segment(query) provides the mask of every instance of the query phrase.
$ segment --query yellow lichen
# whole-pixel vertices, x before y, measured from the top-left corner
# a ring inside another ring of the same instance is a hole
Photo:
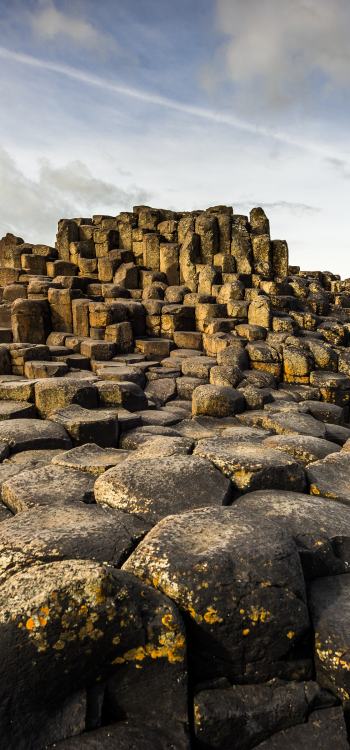
[[[121,656],[115,658],[112,664],[122,664],[126,662],[139,662],[148,657],[152,659],[165,658],[171,663],[180,662],[184,659],[185,639],[182,634],[164,633],[158,637],[158,644],[147,643],[145,646],[141,646],[127,651]]]
[[[204,615],[204,620],[209,624],[213,624],[217,623],[222,622],[222,619],[218,614],[217,610],[213,607],[212,606],[207,609],[207,610]]]
[[[251,620],[254,624],[259,623],[264,623],[270,619],[270,617],[271,613],[263,608],[251,607],[250,613],[248,613],[248,615]]]

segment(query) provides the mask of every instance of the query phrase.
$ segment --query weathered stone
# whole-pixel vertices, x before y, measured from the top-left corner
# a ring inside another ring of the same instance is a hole
[[[91,383],[71,378],[67,379],[63,378],[54,378],[41,381],[36,383],[35,388],[35,405],[40,415],[44,418],[51,415],[55,411],[60,408],[64,408],[70,404],[75,404],[87,408],[93,408],[97,406],[97,391],[92,382]]]
[[[346,735],[346,729],[343,713],[341,709],[337,707],[313,712],[306,724],[300,724],[294,727],[278,732],[270,738],[256,746],[257,750],[293,750],[298,747],[298,750],[309,750],[309,748],[314,747],[318,750],[330,750],[335,746],[341,750],[347,750],[348,746]]]
[[[270,519],[288,531],[293,537],[300,554],[305,576],[310,578],[347,572],[350,562],[350,522],[347,509],[339,503],[334,503],[323,497],[316,497],[288,491],[265,490],[246,494],[235,501],[235,507],[249,510],[257,519],[257,523],[260,517]]]
[[[71,441],[66,431],[61,425],[57,425],[49,421],[34,419],[21,419],[16,419],[4,420],[0,422],[0,439],[1,443],[8,444],[12,453],[16,453],[30,449],[39,449],[43,448],[47,449],[62,448],[68,450],[71,446]]]
[[[92,442],[104,447],[113,447],[117,446],[119,433],[117,413],[110,410],[97,409],[93,410],[86,409],[76,404],[71,404],[55,411],[49,416],[52,421],[62,425],[68,433],[75,445],[82,445],[85,443]]]
[[[340,446],[327,440],[317,438],[307,435],[279,435],[281,434],[268,437],[264,440],[264,445],[270,448],[288,453],[292,456],[304,466],[324,458],[328,455],[334,453],[339,452]]]
[[[230,498],[230,482],[208,461],[199,457],[174,455],[170,457],[128,461],[117,467],[106,472],[95,481],[95,495],[96,501],[132,514],[153,524],[170,513],[179,513],[190,508],[196,507],[225,504]]]
[[[185,636],[183,626],[175,608],[170,601],[158,593],[141,585],[133,576],[87,560],[69,560],[37,566],[13,576],[2,587],[0,601],[0,620],[3,648],[1,691],[1,713],[2,741],[11,750],[25,750],[31,742],[34,746],[44,716],[64,698],[88,683],[92,684],[98,679],[105,679],[119,669],[133,671],[141,652],[144,669],[155,660],[157,666],[150,680],[150,698],[154,705],[163,705],[162,694],[157,692],[156,679],[167,679],[176,703],[174,718],[180,725],[186,703],[185,662]],[[33,685],[33,657],[36,662],[34,690]],[[10,696],[13,700],[9,709]]]
[[[305,475],[301,465],[290,456],[282,452],[258,446],[254,443],[247,442],[242,445],[233,442],[230,437],[217,437],[199,441],[194,451],[195,455],[201,456],[209,460],[231,480],[236,491],[241,493],[261,489],[289,489],[293,491],[302,491],[305,486]]]
[[[332,696],[321,688],[314,682],[285,682],[275,679],[263,685],[235,686],[201,691],[195,696],[194,703],[195,735],[200,748],[209,746],[218,750],[226,750],[231,747],[233,737],[237,750],[248,750],[258,742],[281,730],[307,721],[308,715],[318,707],[322,708],[333,705]]]
[[[98,393],[99,401],[101,406],[122,407],[130,411],[140,411],[146,408],[148,404],[147,398],[140,386],[135,383],[126,381],[122,382],[108,381],[101,380],[96,383],[96,389]]]
[[[161,458],[176,455],[188,455],[193,447],[193,442],[187,438],[179,436],[151,435],[146,436],[144,433],[139,445],[136,445],[136,450],[132,451],[129,455],[130,460],[145,458]]]
[[[189,750],[189,745],[186,737],[183,732],[174,734],[168,729],[149,726],[142,721],[139,725],[122,721],[118,721],[118,723],[103,727],[94,731],[89,732],[75,738],[71,738],[50,747],[62,750],[103,750],[115,750],[116,746],[120,750],[131,750],[134,748],[138,750],[172,750],[176,747],[179,750]]]
[[[67,469],[60,466],[48,465],[40,468],[30,469],[26,468],[18,474],[4,482],[2,486],[2,500],[13,513],[19,513],[39,505],[63,504],[77,501],[89,503],[93,502],[93,494],[94,478],[86,472]]]
[[[127,458],[130,453],[126,450],[121,450],[114,448],[104,448],[92,442],[76,447],[66,452],[62,452],[54,458],[51,463],[64,467],[86,471],[96,476],[98,476]]]
[[[324,424],[313,417],[307,414],[287,412],[283,413],[273,412],[275,413],[266,413],[266,416],[262,417],[262,426],[267,429],[271,429],[278,434],[283,435],[291,435],[295,434],[306,435],[316,438],[326,438],[326,429]]]
[[[36,410],[33,404],[25,401],[19,401],[13,400],[9,401],[0,402],[0,421],[12,419],[23,418],[30,418],[36,416]]]
[[[350,574],[321,578],[312,583],[310,593],[310,612],[315,632],[315,662],[317,679],[320,684],[328,689],[341,700],[347,710],[350,704],[349,636]]]
[[[307,475],[310,486],[310,493],[314,495],[319,495],[348,504],[350,505],[350,455],[344,452],[330,454],[323,459],[310,464],[307,468]]]
[[[303,579],[298,553],[290,536],[270,521],[261,518],[256,526],[253,515],[232,508],[204,508],[165,518],[145,538],[123,567],[167,594],[187,616],[192,659],[199,678],[224,674],[236,682],[260,682],[275,676],[287,674],[292,665],[284,661],[295,643],[302,639],[308,628],[308,617]]]
[[[193,415],[205,415],[219,417],[223,417],[233,415],[244,411],[245,404],[243,395],[236,390],[230,387],[211,385],[200,385],[193,391],[192,398],[192,411]]]
[[[147,530],[147,526],[131,516],[119,511],[81,503],[68,503],[64,505],[42,506],[18,514],[1,526],[2,533],[0,547],[0,579],[1,585],[12,576],[30,567],[61,560],[83,559],[109,563],[118,567],[131,552]]]
[[[15,343],[24,341],[36,344],[44,344],[50,331],[50,311],[47,301],[18,299],[12,304],[11,318],[13,334]]]

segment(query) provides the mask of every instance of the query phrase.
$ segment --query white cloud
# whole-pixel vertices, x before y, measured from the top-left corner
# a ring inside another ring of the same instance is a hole
[[[187,115],[192,118],[226,126],[248,134],[313,154],[332,162],[350,163],[348,156],[316,140],[307,139],[303,134],[295,136],[284,129],[277,127],[267,127],[262,124],[249,121],[229,112],[193,105],[154,93],[117,83],[97,75],[92,74],[81,69],[60,63],[56,63],[30,55],[15,52],[0,45],[0,57],[31,68],[56,73],[73,80],[104,91],[158,107]]]
[[[349,45],[350,7],[349,0],[216,0],[217,19],[219,31],[228,37],[222,51],[224,59],[224,74],[248,95],[253,87],[255,96],[274,106],[289,104],[299,100],[306,94],[312,98],[319,95],[321,90],[328,93],[332,87],[350,87],[350,49]]]
[[[130,210],[131,205],[147,202],[150,196],[147,192],[132,185],[126,189],[120,188],[109,182],[95,177],[82,161],[72,161],[60,167],[53,166],[49,159],[41,160],[37,180],[23,173],[8,152],[0,148],[0,182],[2,186],[0,225],[0,237],[7,232],[12,232],[28,241],[52,244],[58,219],[63,217],[88,216],[99,212],[115,215],[122,210]]]
[[[101,43],[110,45],[112,41],[110,37],[97,29],[92,23],[80,15],[78,16],[67,14],[57,8],[54,4],[53,0],[43,0],[38,6],[36,10],[30,13],[30,20],[31,26],[36,35],[48,41],[55,39],[57,37],[65,37],[75,42],[83,47],[92,48],[99,48]]]

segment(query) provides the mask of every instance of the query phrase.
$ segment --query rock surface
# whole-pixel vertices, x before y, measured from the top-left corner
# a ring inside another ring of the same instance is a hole
[[[225,205],[187,212],[138,205],[115,216],[100,215],[59,220],[56,247],[29,243],[9,233],[0,242],[0,750],[95,749],[152,750],[349,749],[350,685],[349,681],[350,585],[350,282],[328,271],[305,271],[289,264],[287,242],[271,239],[269,219],[259,206],[244,217]]]

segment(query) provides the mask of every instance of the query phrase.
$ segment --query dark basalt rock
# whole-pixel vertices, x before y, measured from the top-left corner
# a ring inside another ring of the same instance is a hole
[[[267,740],[255,746],[260,750],[293,750],[298,747],[298,750],[309,750],[312,746],[320,750],[331,750],[336,747],[340,750],[346,750],[349,746],[347,740],[346,729],[342,710],[339,708],[331,708],[325,711],[315,711],[310,717],[306,724],[301,724],[297,726],[277,733]]]
[[[293,665],[284,659],[291,658],[296,644],[304,638],[309,626],[305,589],[297,548],[289,534],[270,521],[260,518],[256,524],[253,514],[234,508],[205,508],[165,518],[144,539],[123,567],[165,593],[174,600],[188,620],[191,636],[189,652],[199,676],[226,675],[236,682],[260,682],[278,675],[287,676]]]
[[[180,513],[191,508],[226,504],[230,498],[230,482],[207,460],[196,456],[190,457],[179,455],[173,455],[168,457],[130,460],[115,468],[110,470],[97,479],[94,488],[96,501],[132,514],[154,525],[162,518],[174,512]]]
[[[286,682],[276,679],[261,685],[235,685],[222,689],[202,690],[195,696],[194,705],[195,734],[199,748],[212,748],[216,750],[231,750],[232,746],[239,750],[248,750],[256,746],[258,742],[282,730],[305,722],[311,712],[318,708],[330,707],[337,701],[331,694],[323,690],[314,682]]]
[[[329,272],[307,271],[289,265],[287,241],[271,239],[269,220],[260,206],[244,217],[225,205],[187,212],[138,205],[115,216],[101,215],[60,220],[55,247],[28,243],[10,233],[0,240],[0,663],[0,750],[45,750],[53,747],[134,750],[249,750],[253,748],[349,748],[343,717],[349,722],[350,542],[350,281]]]
[[[327,578],[323,578],[313,582],[310,591],[310,609],[315,635],[315,663],[318,682],[329,690],[340,699],[348,710],[350,706],[350,632],[348,626],[348,620],[350,608],[350,574]]]
[[[161,682],[161,670],[168,672],[164,681],[174,700],[173,724],[183,732],[186,725],[186,700],[185,634],[182,622],[173,604],[158,592],[144,586],[133,576],[84,560],[68,560],[30,568],[11,577],[0,589],[1,677],[0,719],[2,730],[2,744],[12,750],[38,747],[37,740],[45,713],[49,715],[64,699],[84,686],[112,675],[120,667],[136,673],[135,665],[142,662],[144,669],[151,665],[150,683],[151,711],[156,699],[160,712],[163,700],[169,700],[156,688]],[[157,669],[153,671],[153,663],[157,663]]]
[[[285,491],[266,490],[249,493],[236,500],[234,507],[238,509],[249,511],[256,519],[270,519],[290,533],[293,537],[298,549],[306,578],[345,573],[349,570],[350,562],[350,518],[347,508],[326,498]]]

